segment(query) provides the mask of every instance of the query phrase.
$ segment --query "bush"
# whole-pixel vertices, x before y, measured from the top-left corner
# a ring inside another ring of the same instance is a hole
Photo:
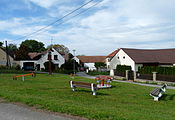
[[[91,75],[109,75],[110,74],[109,71],[102,72],[96,71],[89,71],[88,74]]]
[[[175,67],[166,67],[152,66],[145,66],[138,69],[138,71],[139,73],[144,74],[152,74],[152,72],[156,72],[163,75],[175,75]]]
[[[7,67],[3,65],[0,65],[0,70],[4,70],[8,68]]]
[[[95,67],[97,68],[101,67],[105,67],[107,65],[105,63],[101,62],[95,62]]]
[[[125,72],[127,70],[131,71],[131,66],[121,65],[117,65],[116,70],[119,72]]]

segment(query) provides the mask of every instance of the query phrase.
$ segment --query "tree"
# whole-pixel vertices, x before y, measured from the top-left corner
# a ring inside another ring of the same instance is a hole
[[[4,42],[0,42],[0,47],[2,47],[3,43]]]
[[[69,54],[67,53],[69,53],[69,49],[65,46],[64,45],[54,44],[55,45],[51,45],[47,46],[48,49],[53,47],[54,49],[61,53]]]
[[[48,61],[44,63],[45,69],[45,71],[49,71],[49,61]],[[55,70],[55,66],[53,62],[51,62],[51,70],[54,71]]]
[[[66,63],[62,65],[61,68],[61,69],[68,70],[72,70],[73,72],[73,65],[75,61],[75,69],[77,70],[79,66],[79,64],[73,59],[69,59],[69,60],[65,62]]]
[[[18,49],[17,50],[17,45],[15,44],[9,44],[8,47],[8,52],[10,56],[14,57],[15,54]]]
[[[19,60],[30,60],[30,57],[28,56],[29,50],[27,46],[23,45],[21,45],[17,51],[16,54],[16,58],[14,59]]]
[[[38,52],[45,51],[46,50],[43,43],[41,42],[39,42],[35,40],[26,40],[22,42],[20,46],[24,46],[23,45],[28,47],[29,52]]]

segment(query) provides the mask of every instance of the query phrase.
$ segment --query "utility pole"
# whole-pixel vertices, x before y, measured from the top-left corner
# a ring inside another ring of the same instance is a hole
[[[73,76],[75,76],[75,59],[74,60],[73,63],[73,72],[74,72]],[[76,52],[75,48],[73,51],[73,55],[74,57],[75,58],[75,50]]]
[[[52,62],[51,53],[51,49],[48,54],[49,66],[49,75],[53,74],[52,73],[52,69],[51,60]]]
[[[5,41],[6,49],[6,65],[7,67],[11,67],[9,55],[8,56],[9,53],[7,43],[7,41]]]
[[[51,37],[51,49],[53,46],[53,37]]]

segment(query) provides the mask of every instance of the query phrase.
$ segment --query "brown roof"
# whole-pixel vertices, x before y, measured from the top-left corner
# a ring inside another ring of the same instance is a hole
[[[107,56],[108,57],[113,57],[118,53],[120,49],[118,49],[114,51]]]
[[[38,56],[39,55],[43,54],[41,53],[34,52],[32,53],[28,53],[29,57],[32,59]]]
[[[106,56],[77,56],[77,57],[81,62],[86,63],[90,63],[101,62],[105,62],[105,60]]]
[[[151,50],[147,49],[133,49],[125,48],[121,48],[126,54],[127,52],[127,55],[131,57],[136,63],[152,63],[167,64],[174,64],[175,62],[175,49],[149,49]]]

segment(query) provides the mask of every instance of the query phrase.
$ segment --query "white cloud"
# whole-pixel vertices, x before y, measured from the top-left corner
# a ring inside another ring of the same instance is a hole
[[[51,37],[55,38],[54,39],[54,43],[61,44],[68,46],[70,50],[75,49],[77,50],[77,54],[94,55],[106,55],[119,47],[124,47],[147,48],[162,48],[173,47],[175,44],[174,40],[175,38],[174,32],[175,28],[175,24],[174,19],[175,19],[174,8],[175,1],[169,0],[165,1],[161,0],[114,0],[105,0],[101,3],[92,10],[94,12],[87,16],[85,14],[80,16],[61,26],[55,26],[49,29],[56,31],[56,33],[52,33],[49,31],[44,32],[41,34],[28,37],[28,39],[37,39],[43,42],[49,46]],[[7,21],[0,21],[0,30],[9,30],[10,33],[14,35],[21,35],[26,33],[30,33],[45,26],[41,24],[40,25],[32,24],[32,22],[34,23],[37,21],[42,21],[41,17],[40,19],[34,19],[30,22],[25,19],[15,19]],[[29,0],[40,6],[45,8],[49,8],[47,11],[51,17],[58,17],[72,10],[77,5],[71,5],[72,1],[68,0],[64,1],[61,1],[62,3],[67,2],[70,4],[61,4],[59,0],[47,0],[43,1],[39,0]],[[51,10],[51,6],[59,5],[60,6]],[[166,43],[162,41],[168,40],[169,41]],[[53,21],[47,20],[49,23]]]
[[[33,3],[45,8],[48,8],[52,6],[59,1],[61,0],[30,0],[32,3],[33,1]]]

